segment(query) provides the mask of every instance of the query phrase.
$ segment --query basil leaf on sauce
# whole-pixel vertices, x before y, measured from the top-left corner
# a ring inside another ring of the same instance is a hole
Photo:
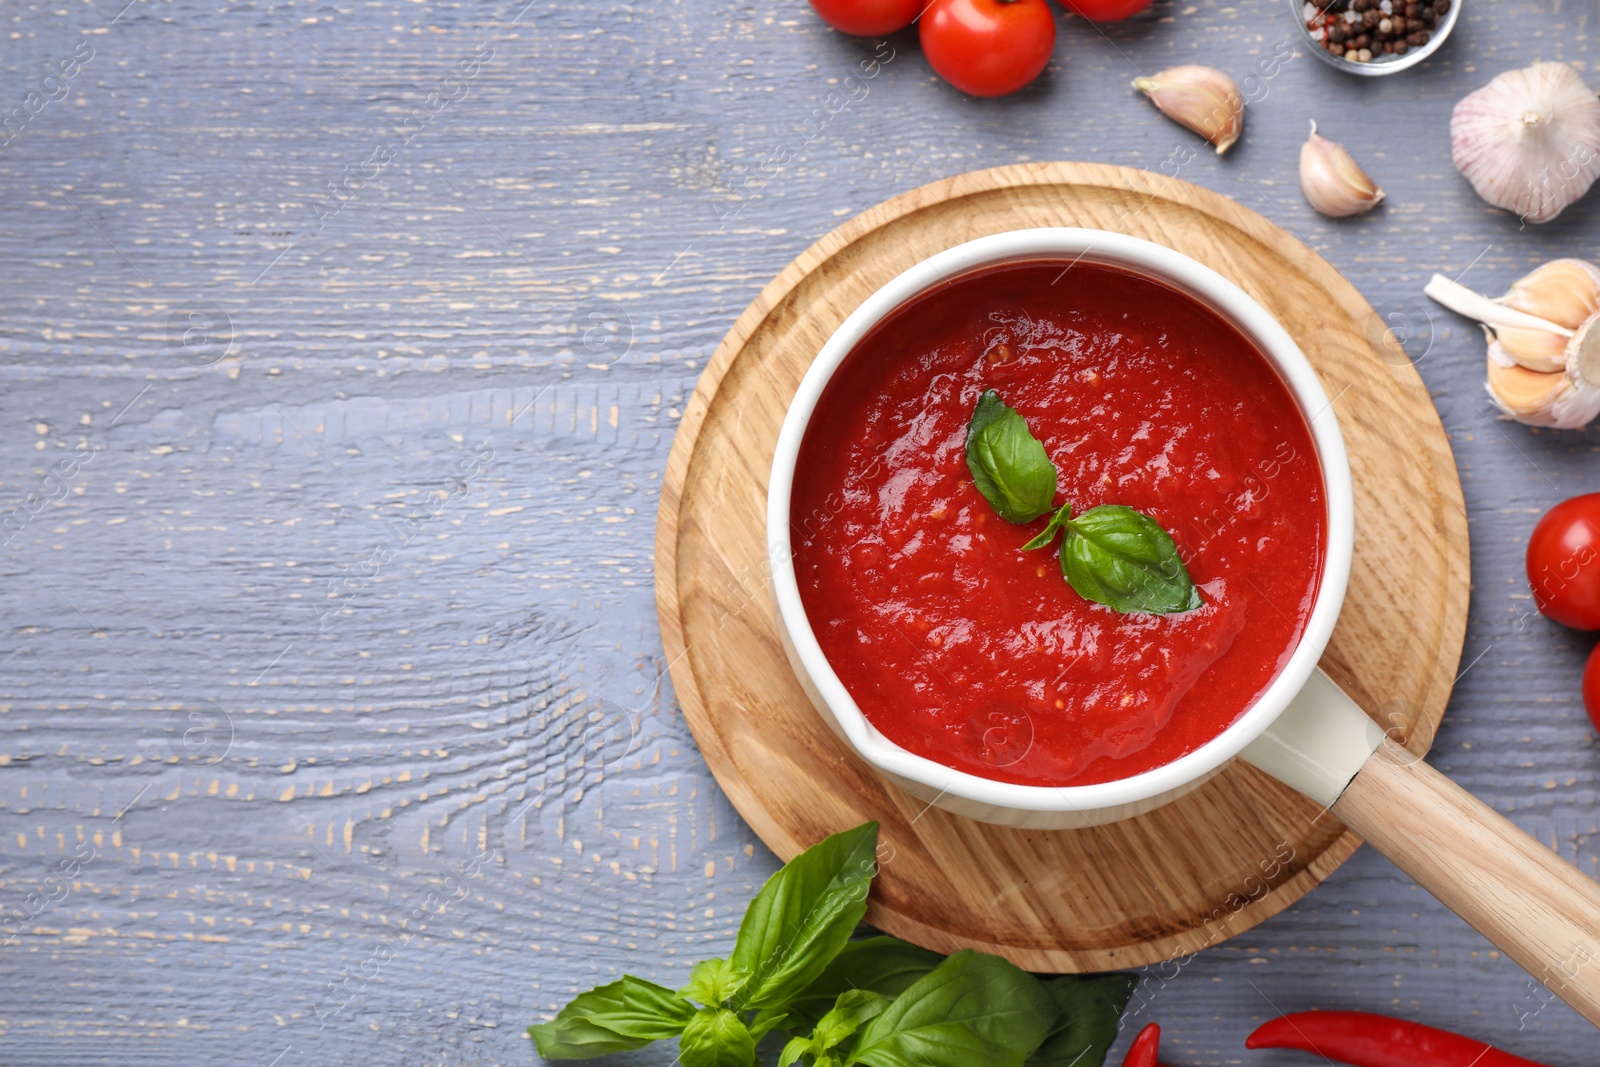
[[[1066,522],[1067,534],[1059,555],[1063,574],[1075,590],[1085,598],[1106,605],[1122,613],[1137,612],[1159,614],[1191,610],[1200,606],[1201,600],[1169,534],[1149,516],[1123,505],[1100,505]]]
[[[1065,531],[1059,557],[1064,577],[1081,596],[1124,613],[1162,614],[1197,609],[1202,602],[1169,534],[1152,518],[1124,505],[1100,505],[1073,519],[1070,501],[1055,511],[1043,531],[1023,546],[1024,551],[1050,547],[1058,532]],[[1051,509],[1059,473],[1039,440],[1033,436],[1021,414],[1003,402],[994,389],[982,392],[969,425],[965,455],[976,486],[1000,516],[1015,525],[1030,522]]]
[[[1030,432],[1024,419],[991,389],[982,393],[972,416],[966,442],[966,459],[977,488],[1003,519],[1016,524],[1026,523],[1051,510],[1056,489],[1057,471],[1040,441]]]

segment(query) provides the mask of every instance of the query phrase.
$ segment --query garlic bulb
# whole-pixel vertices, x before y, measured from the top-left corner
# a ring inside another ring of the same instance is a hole
[[[1532,425],[1569,429],[1582,427],[1600,415],[1600,268],[1579,259],[1559,259],[1545,264],[1512,285],[1511,291],[1496,300],[1487,298],[1437,273],[1424,291],[1436,301],[1483,324],[1488,341],[1487,389],[1499,408],[1517,420]]]
[[[1237,141],[1242,131],[1244,100],[1234,80],[1222,72],[1206,66],[1186,65],[1164,70],[1151,77],[1134,79],[1133,87],[1145,93],[1164,114],[1204,137],[1215,146],[1217,154],[1223,154]]]
[[[1600,174],[1600,101],[1573,68],[1563,63],[1542,62],[1525,69],[1505,72],[1457,103],[1451,119],[1452,153],[1455,165],[1485,200],[1537,224],[1548,221],[1586,193]]]
[[[1329,217],[1342,218],[1366,212],[1383,200],[1384,193],[1362,169],[1342,146],[1321,136],[1313,120],[1309,138],[1302,147],[1300,157],[1300,181],[1303,194],[1313,208]]]

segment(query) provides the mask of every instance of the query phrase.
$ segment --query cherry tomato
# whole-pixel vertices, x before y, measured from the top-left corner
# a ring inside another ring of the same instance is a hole
[[[1063,5],[1081,17],[1098,22],[1107,22],[1123,20],[1136,14],[1148,7],[1153,0],[1062,0]]]
[[[1044,0],[931,0],[919,23],[921,46],[933,70],[958,89],[974,96],[997,97],[1012,93],[1033,81],[1048,63],[1056,37],[1055,18]]]
[[[1588,657],[1582,677],[1582,696],[1587,713],[1597,732],[1600,732],[1600,645]]]
[[[828,24],[844,33],[860,36],[884,36],[912,24],[928,0],[810,0],[812,6]]]
[[[1581,630],[1600,630],[1600,492],[1570,498],[1550,509],[1534,528],[1528,543],[1526,563],[1528,577],[1537,609],[1553,621]]]
[[[1150,1023],[1141,1030],[1130,1045],[1123,1062],[1123,1067],[1159,1067],[1158,1061],[1160,1034],[1159,1024]]]

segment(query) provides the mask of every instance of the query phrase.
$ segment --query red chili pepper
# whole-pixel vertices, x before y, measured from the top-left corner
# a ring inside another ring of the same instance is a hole
[[[1123,1062],[1123,1067],[1160,1067],[1158,1058],[1160,1035],[1160,1026],[1155,1023],[1150,1023],[1141,1030],[1131,1044]]]
[[[1370,1013],[1338,1011],[1312,1011],[1285,1015],[1263,1024],[1245,1040],[1248,1049],[1294,1048],[1358,1067],[1545,1067],[1537,1063],[1494,1048],[1477,1040],[1413,1022]]]

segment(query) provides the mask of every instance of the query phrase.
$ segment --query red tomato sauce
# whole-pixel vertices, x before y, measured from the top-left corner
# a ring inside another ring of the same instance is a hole
[[[844,361],[822,396],[801,445],[790,512],[795,567],[806,611],[825,655],[865,715],[884,735],[915,754],[987,778],[1042,787],[1121,779],[1167,763],[1217,737],[1267,688],[1297,643],[1314,603],[1327,539],[1322,476],[1305,419],[1277,372],[1246,338],[1214,312],[1159,282],[1105,265],[1031,261],[969,273],[917,298],[879,324]],[[1003,520],[976,489],[965,460],[965,433],[979,395],[987,387],[1020,412],[1060,471],[1056,501],[1082,510],[1112,502],[1151,514],[1172,536],[1204,602],[1194,611],[1162,616],[1120,613],[1081,598],[1062,577],[1055,550],[1021,551],[1048,518],[1017,526]]]

